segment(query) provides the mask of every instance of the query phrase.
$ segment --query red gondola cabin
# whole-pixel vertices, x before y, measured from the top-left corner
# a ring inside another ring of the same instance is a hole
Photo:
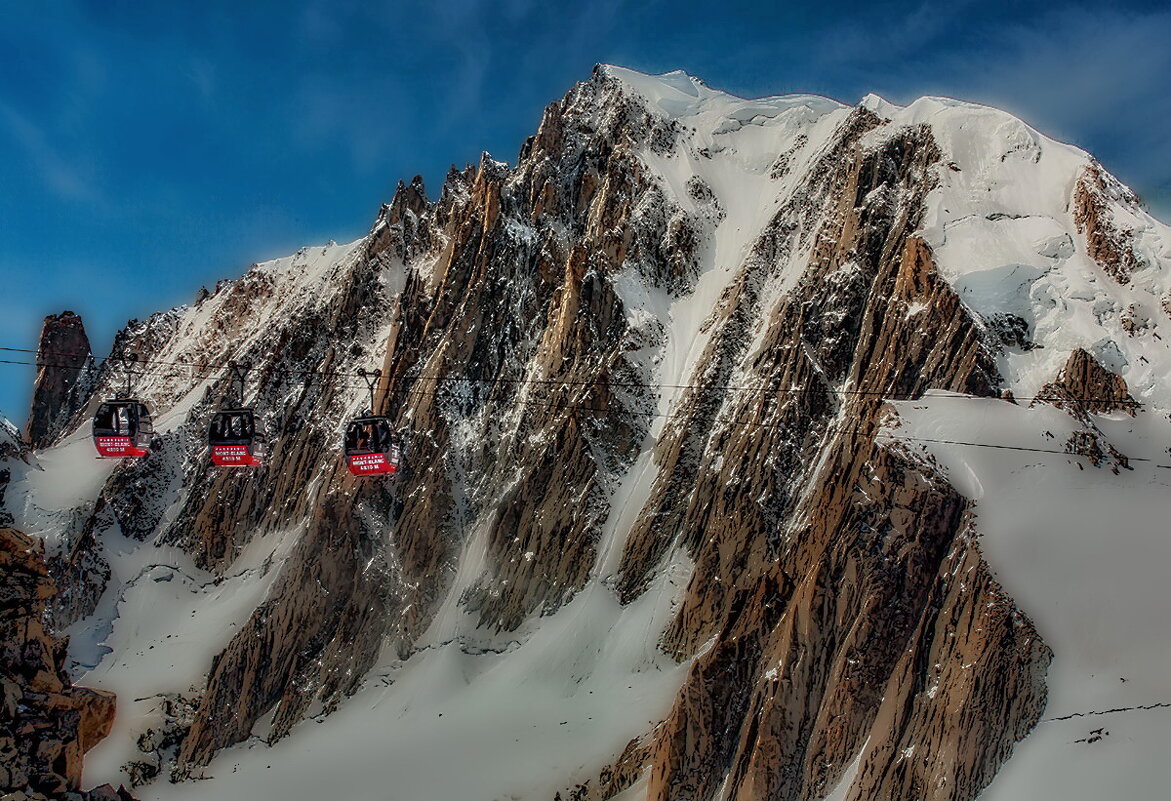
[[[348,424],[344,441],[344,452],[350,472],[356,476],[392,475],[397,474],[401,460],[401,449],[394,435],[388,418],[379,416],[356,418]]]
[[[106,401],[100,404],[94,417],[92,426],[94,443],[99,456],[103,458],[139,458],[148,454],[154,433],[151,417],[146,405],[135,399],[117,399]]]
[[[211,420],[208,437],[211,460],[218,467],[255,467],[261,465],[264,452],[264,448],[256,429],[255,417],[251,409],[232,409],[217,412]]]

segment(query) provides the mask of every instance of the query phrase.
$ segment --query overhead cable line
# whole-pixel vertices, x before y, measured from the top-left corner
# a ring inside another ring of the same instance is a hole
[[[463,381],[478,383],[553,386],[605,386],[611,389],[657,389],[700,390],[708,387],[703,384],[673,384],[667,383],[610,381],[600,378],[589,380],[580,379],[480,377],[463,374],[430,375],[423,374],[416,376],[403,376],[410,381],[458,382]],[[766,385],[751,386],[731,386],[718,389],[722,392],[751,392],[785,394],[800,394],[814,392],[843,396],[880,397],[890,401],[920,400],[924,395],[911,393],[894,393],[876,390],[793,387],[774,387]],[[214,370],[230,370],[230,362],[187,362],[145,358],[136,361],[128,357],[94,357],[95,360],[123,362],[193,368],[207,372]],[[1056,401],[1086,403],[1142,404],[1131,397],[1080,397],[1057,395],[1014,396],[1017,401]],[[278,374],[350,378],[357,374],[350,371],[286,368],[278,368]],[[931,397],[960,400],[996,400],[1000,398],[956,393]],[[58,367],[76,369],[74,365],[43,362],[24,362],[0,360],[0,363]],[[40,354],[37,350],[0,347],[0,351]],[[44,354],[76,358],[79,354],[45,351]]]
[[[529,398],[515,400],[517,405],[532,408],[549,408],[556,411],[585,412],[593,414],[625,414],[634,416],[662,418],[668,420],[690,417],[693,410],[689,409],[667,412],[631,410],[623,407],[615,408],[592,407]],[[895,441],[931,443],[1050,454],[1068,457],[1078,455],[1068,451],[999,444],[898,436],[892,433],[842,430],[836,433],[845,435],[886,436]],[[439,399],[463,399],[464,395],[458,392],[413,388],[405,390],[391,390],[391,396],[405,399],[411,397],[431,397]],[[787,425],[751,420],[717,420],[713,424],[729,427],[788,428]],[[519,379],[484,379],[448,376],[444,379],[451,381],[465,380],[539,386],[554,382],[526,381]],[[351,376],[348,372],[338,371],[289,370],[281,368],[276,373],[289,375]],[[1034,396],[1031,400],[1093,402],[1118,402],[1120,399],[1096,399],[1059,396]],[[558,386],[615,386],[602,380],[590,382],[555,382]],[[0,364],[10,364],[32,366],[70,366],[39,362],[0,360]],[[636,385],[645,388],[691,388],[701,385],[673,385],[646,383]],[[821,389],[828,394],[881,394],[876,392]],[[332,385],[355,389],[367,387],[365,383],[335,381]],[[946,398],[997,400],[966,395],[938,395],[929,399]],[[815,391],[808,389],[778,389],[777,394],[799,394]],[[159,376],[163,373],[161,368],[148,368],[138,373]],[[1152,459],[1141,457],[1128,457],[1128,461],[1154,463]],[[206,378],[215,365],[200,365]],[[417,376],[410,381],[430,380],[435,377]],[[186,377],[181,373],[173,373],[168,377],[177,378]],[[1155,467],[1171,469],[1171,465],[1154,464]],[[182,364],[152,360],[159,364]],[[1016,400],[1030,400],[1022,396]],[[923,400],[922,395],[913,400]],[[19,349],[1,348],[10,351]]]

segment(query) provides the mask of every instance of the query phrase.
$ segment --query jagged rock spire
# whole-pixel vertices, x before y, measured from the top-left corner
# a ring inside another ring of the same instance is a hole
[[[392,226],[402,221],[404,211],[409,211],[417,217],[421,215],[428,205],[422,176],[416,175],[411,181],[409,185],[400,179],[398,183],[394,197],[389,205],[387,222]]]
[[[66,311],[45,317],[37,354],[38,369],[28,419],[22,435],[33,448],[40,448],[50,444],[76,410],[78,402],[74,390],[91,354],[91,348],[81,317],[72,311]]]

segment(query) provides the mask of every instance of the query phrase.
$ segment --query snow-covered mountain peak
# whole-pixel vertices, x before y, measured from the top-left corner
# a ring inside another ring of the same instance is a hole
[[[863,97],[859,103],[860,107],[868,109],[883,118],[888,118],[902,108],[894,104],[879,95],[875,93],[869,93]]]
[[[1023,396],[1052,383],[1077,348],[1082,379],[1131,392],[1146,408],[1102,413],[1098,430],[1139,461],[1163,458],[1165,418],[1148,413],[1167,396],[1168,233],[1090,158],[995,109],[934,97],[899,106],[870,94],[857,107],[810,95],[739,99],[678,71],[655,76],[606,65],[549,107],[514,167],[488,157],[451,174],[434,202],[415,180],[381,208],[369,234],[352,244],[305,247],[123,332],[112,356],[139,351],[147,363],[134,388],[153,408],[160,447],[132,466],[93,461],[84,410],[57,444],[14,468],[7,509],[60,560],[79,671],[125,696],[115,733],[88,764],[101,778],[161,769],[214,782],[143,785],[144,799],[367,796],[647,799],[750,797],[904,798],[934,786],[940,798],[971,801],[1042,714],[1049,640],[1064,645],[1056,622],[1038,636],[1028,619],[1046,598],[1019,605],[995,584],[974,535],[996,529],[1002,488],[974,454],[1023,452],[1055,486],[1077,479],[1087,499],[1103,473],[1060,445],[1087,440],[1082,419],[1055,405],[1006,404],[1001,389]],[[229,396],[228,359],[253,363],[245,393],[270,435],[264,466],[248,473],[217,470],[205,456],[208,416]],[[405,446],[404,470],[388,483],[349,476],[339,434],[368,404],[390,417]],[[1127,671],[1126,703],[1162,698],[1165,678]],[[1120,468],[1110,486],[1135,493],[1162,493],[1160,469],[1142,486]],[[108,369],[79,403],[93,405],[119,378]],[[1032,528],[1061,536],[1082,524],[1071,516],[1060,531],[1040,515]],[[357,368],[382,370],[372,399]],[[1076,693],[1062,694],[1062,713],[1080,711]],[[946,444],[932,464],[915,448]]]
[[[650,138],[638,154],[666,192],[702,217],[710,212],[688,195],[700,185],[721,211],[712,224],[707,263],[720,269],[713,273],[701,269],[700,306],[718,293],[776,210],[805,181],[830,142],[852,123],[868,127],[856,146],[872,153],[911,129],[924,129],[937,151],[930,166],[934,186],[925,199],[918,233],[930,247],[939,272],[996,338],[1006,336],[997,364],[1007,389],[1022,395],[1034,394],[1055,375],[1073,349],[1084,348],[1161,408],[1171,400],[1158,397],[1161,377],[1171,373],[1171,348],[1157,330],[1163,306],[1171,302],[1170,229],[1143,211],[1132,193],[1079,148],[1047,137],[1005,110],[947,97],[925,96],[903,106],[868,93],[855,109],[825,98],[801,94],[747,100],[712,88],[681,71],[652,75],[605,65],[599,74],[676,133]],[[858,109],[873,113],[874,121],[852,121]],[[785,287],[805,265],[798,257]]]
[[[649,108],[669,118],[680,120],[693,117],[718,115],[743,123],[752,122],[756,124],[775,117],[794,107],[805,107],[818,114],[845,107],[841,103],[819,95],[805,94],[778,95],[759,98],[744,98],[710,87],[702,81],[678,70],[658,75],[650,75],[626,68],[602,64],[600,71],[601,75],[614,79],[647,101]]]
[[[675,70],[657,75],[645,73],[621,66],[600,64],[597,71],[603,76],[613,78],[639,92],[649,99],[656,100],[665,97],[689,97],[697,100],[706,96],[711,96],[719,93],[709,87],[701,80],[689,75],[683,70]]]
[[[1171,371],[1171,346],[1158,336],[1159,310],[1171,295],[1171,229],[1142,210],[1133,194],[1080,149],[1047,137],[1004,110],[945,98],[923,97],[906,106],[880,105],[890,124],[870,134],[876,142],[902,126],[927,125],[941,152],[935,172],[937,185],[927,197],[920,234],[932,248],[941,274],[954,287],[962,302],[992,328],[1008,323],[1025,334],[1002,352],[999,366],[1009,388],[1021,395],[1032,395],[1051,379],[1072,350],[1083,347],[1125,379],[1160,408],[1171,405],[1159,387]],[[1111,259],[1126,264],[1126,269],[1110,267]]]

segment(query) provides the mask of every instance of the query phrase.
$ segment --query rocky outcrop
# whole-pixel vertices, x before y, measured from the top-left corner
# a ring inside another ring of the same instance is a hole
[[[25,460],[28,453],[27,443],[23,440],[17,428],[4,418],[0,416],[0,461],[6,462],[16,459]]]
[[[1134,236],[1132,232],[1116,224],[1111,209],[1111,201],[1121,200],[1132,205],[1137,205],[1137,198],[1128,190],[1104,172],[1099,165],[1095,164],[1083,171],[1074,189],[1073,214],[1079,232],[1085,236],[1087,252],[1109,276],[1121,284],[1126,284],[1140,264],[1134,245]]]
[[[46,605],[56,590],[49,576],[40,544],[13,529],[0,529],[0,692],[0,793],[10,792],[29,799],[130,799],[129,794],[107,787],[80,794],[83,755],[109,734],[115,714],[115,698],[111,693],[72,686],[64,669],[66,642],[51,637],[43,622]]]
[[[347,694],[352,693],[378,653],[387,616],[388,594],[393,588],[388,569],[370,531],[355,522],[362,513],[346,493],[335,493],[322,504],[270,596],[212,664],[207,687],[179,754],[179,776],[207,763],[216,750],[246,738],[259,717],[275,707],[271,739],[280,739],[303,717],[310,703],[319,696],[330,710]]]
[[[1094,468],[1106,463],[1116,475],[1122,469],[1130,469],[1129,458],[1110,443],[1092,416],[1118,411],[1134,416],[1140,405],[1131,395],[1126,380],[1105,367],[1087,351],[1079,348],[1073,351],[1055,379],[1042,388],[1033,403],[1047,403],[1066,411],[1080,423],[1080,428],[1072,432],[1065,444],[1066,452],[1085,457]]]
[[[450,588],[459,549],[482,528],[486,550],[483,572],[461,591],[461,602],[489,628],[510,631],[532,614],[550,614],[583,586],[592,568],[613,476],[632,460],[647,424],[625,410],[639,398],[618,399],[608,386],[637,383],[639,375],[622,356],[633,344],[608,275],[633,258],[650,280],[668,287],[694,272],[695,244],[683,248],[685,218],[650,181],[633,149],[671,135],[669,129],[599,76],[547,110],[541,129],[515,171],[485,155],[477,166],[450,173],[437,202],[427,202],[420,180],[402,186],[377,219],[346,289],[330,309],[327,327],[339,330],[364,313],[375,290],[363,285],[411,256],[428,268],[409,271],[392,305],[376,409],[390,414],[409,433],[410,492],[344,478],[319,425],[288,432],[272,457],[324,474],[327,489],[308,499],[290,467],[282,477],[259,474],[247,482],[217,478],[200,493],[204,509],[171,530],[215,545],[215,559],[230,558],[232,537],[252,525],[273,525],[273,508],[308,517],[307,530],[271,599],[214,663],[203,704],[180,755],[186,771],[205,763],[217,749],[246,737],[254,722],[274,706],[276,737],[298,721],[315,696],[329,707],[354,687],[387,637],[405,657]],[[320,417],[334,397],[310,387],[300,404],[304,418]],[[613,115],[594,128],[596,113],[614,107]],[[638,223],[630,218],[639,203],[649,218]],[[453,448],[451,443],[475,440],[475,448]],[[315,335],[323,321],[311,320],[307,332]],[[433,377],[461,375],[457,385]]]
[[[81,317],[71,311],[45,317],[37,353],[38,370],[34,386],[29,416],[23,433],[26,441],[35,449],[46,447],[59,436],[84,400],[84,387],[80,386],[91,354],[90,345]]]
[[[5,467],[0,467],[0,526],[6,526],[11,525],[13,521],[11,515],[3,506],[7,487],[11,477],[11,473],[9,469]]]
[[[74,623],[93,614],[111,579],[111,569],[99,541],[99,537],[114,526],[115,520],[105,501],[99,498],[90,514],[77,514],[70,528],[62,538],[60,548],[47,559],[48,568],[57,590],[49,602],[46,618],[54,632],[63,632]]]
[[[1047,384],[1041,389],[1035,402],[1046,402],[1069,411],[1080,419],[1087,419],[1089,414],[1104,414],[1116,411],[1123,411],[1133,416],[1139,405],[1131,395],[1125,379],[1105,367],[1086,350],[1079,348],[1074,350],[1054,381]]]
[[[782,798],[819,799],[832,790],[855,758],[861,765],[847,798],[971,798],[986,785],[1013,745],[1038,719],[1044,702],[1043,675],[1050,655],[1031,627],[992,584],[973,544],[962,532],[964,502],[927,467],[873,447],[856,455],[848,448],[826,478],[846,468],[857,483],[831,498],[812,493],[811,527],[800,530],[793,552],[752,587],[739,592],[724,629],[699,660],[660,736],[648,798],[715,798],[722,787],[735,799]],[[960,588],[951,579],[959,574],[979,579]]]

